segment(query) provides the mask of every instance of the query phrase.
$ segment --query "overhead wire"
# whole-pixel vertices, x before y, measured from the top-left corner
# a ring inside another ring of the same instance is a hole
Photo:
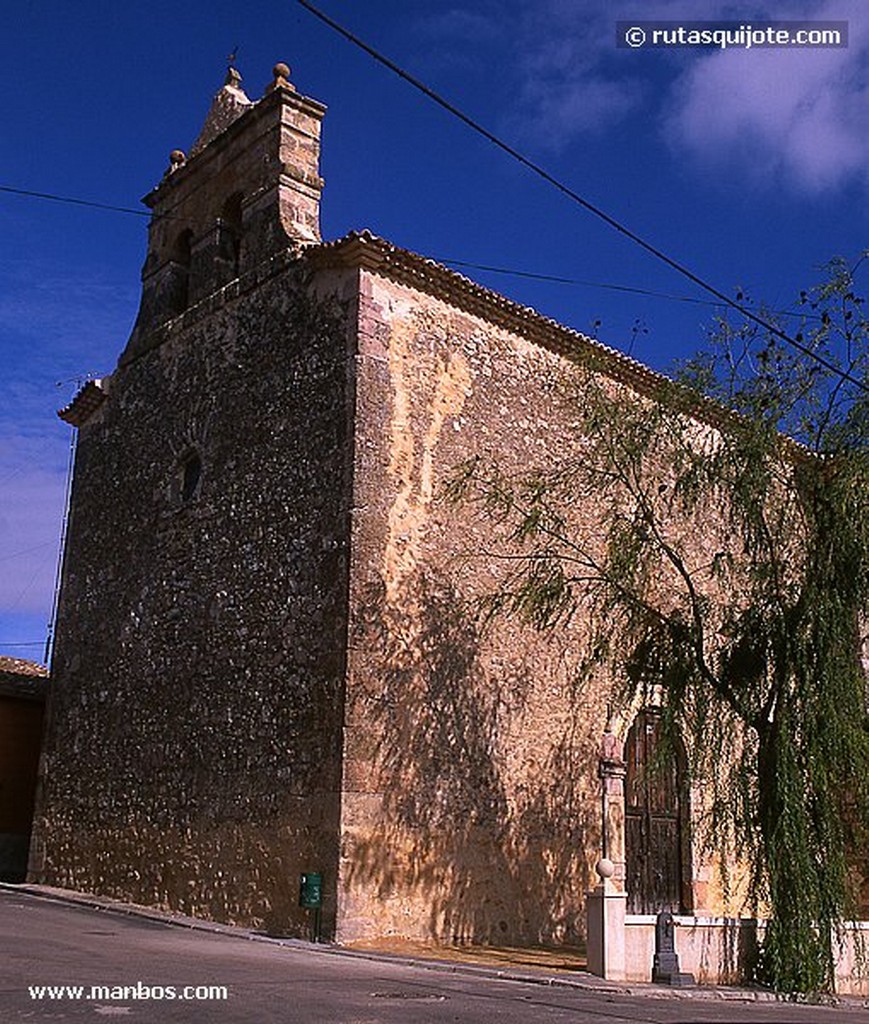
[[[59,608],[62,578],[63,564],[70,518],[75,461],[78,439],[78,431],[70,426],[70,435],[64,499],[64,508],[58,543],[51,611],[46,633],[44,656],[45,663],[50,664],[54,643],[54,634]]]
[[[744,304],[732,298],[640,236],[558,179],[544,168],[496,135],[424,83],[333,19],[307,0],[296,0],[299,4],[329,27],[405,81],[481,136],[576,203],[718,300],[716,304],[731,308],[839,377],[869,393],[869,386],[763,317]],[[152,216],[151,211],[5,185],[0,185],[0,192],[146,217]],[[689,297],[674,297],[626,286],[610,285],[587,282],[589,286],[628,291],[686,302],[703,302]],[[456,261],[452,265],[461,265],[532,278],[539,277],[531,272],[513,271]],[[541,274],[538,279],[553,279]]]
[[[569,198],[668,266],[701,288],[778,338],[832,372],[863,390],[869,392],[869,386],[729,296],[643,238],[561,181],[431,88],[322,11],[308,0],[295,1],[325,24],[463,123],[468,127]]]
[[[611,283],[598,282],[484,264],[438,256],[433,256],[434,260],[447,266],[470,269],[546,282],[577,286],[610,290],[671,301],[720,308],[725,305],[722,301],[675,295],[638,287]],[[768,310],[776,315],[809,319],[822,320],[820,315],[807,313],[801,310]]]
[[[527,279],[575,286],[610,290],[676,302],[709,306],[719,308],[728,304],[721,300],[714,301],[690,296],[676,295],[639,287],[608,282],[594,281],[514,268],[493,265],[449,257],[431,256],[435,261],[450,267],[470,269]],[[25,197],[46,199],[69,204],[140,216],[150,216],[149,211],[103,203],[71,196],[36,191],[0,185],[0,191]],[[784,316],[798,316],[808,319],[822,319],[818,316],[801,311],[789,310],[772,310],[771,312]]]
[[[54,541],[48,541],[8,554],[0,556],[0,562],[8,561],[26,555],[34,553],[36,551],[42,550],[47,547],[54,544]]]
[[[835,374],[864,390],[869,391],[865,384],[756,313],[751,308],[729,296],[640,236],[558,179],[544,168],[527,157],[400,66],[341,25],[307,0],[296,0],[299,4],[333,30],[412,86],[471,129],[577,204],[703,290],[715,297],[715,302],[687,296],[676,296],[631,286],[588,281],[451,259],[438,259],[444,264],[543,281],[607,289],[674,301],[731,308]],[[152,217],[151,211],[53,193],[0,185],[0,192],[142,217]],[[8,643],[1,646],[9,648],[42,646],[42,640],[25,643]],[[801,311],[775,311],[782,315],[814,318]],[[47,644],[51,644],[50,630]]]
[[[32,198],[36,198],[117,212],[146,217],[151,216],[151,211],[138,209],[56,194],[24,189],[0,184],[0,192],[18,195]]]

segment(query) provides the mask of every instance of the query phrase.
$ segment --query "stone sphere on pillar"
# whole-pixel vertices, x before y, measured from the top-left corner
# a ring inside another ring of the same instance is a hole
[[[609,879],[614,875],[615,869],[614,863],[609,858],[601,858],[597,863],[595,867],[596,873],[603,879]]]

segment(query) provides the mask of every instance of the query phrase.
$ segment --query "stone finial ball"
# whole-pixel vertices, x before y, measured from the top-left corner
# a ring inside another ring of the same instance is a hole
[[[274,65],[273,72],[275,78],[288,78],[291,70],[287,63],[279,62]]]
[[[170,161],[174,164],[182,163],[186,160],[186,156],[184,152],[180,149],[176,149],[171,151],[170,156]]]
[[[603,879],[611,878],[615,871],[615,865],[609,858],[601,858],[595,866],[596,873]]]

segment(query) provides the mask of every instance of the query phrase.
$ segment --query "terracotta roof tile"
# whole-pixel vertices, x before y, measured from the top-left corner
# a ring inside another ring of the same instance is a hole
[[[45,700],[48,683],[48,671],[43,665],[27,660],[4,656],[0,656],[0,696],[8,696],[33,700]]]
[[[106,390],[103,380],[90,380],[77,393],[70,404],[58,411],[57,415],[66,422],[76,427],[80,427],[102,404],[106,398]]]
[[[669,403],[711,424],[722,425],[735,415],[716,402],[650,368],[634,359],[474,281],[434,260],[394,245],[367,230],[352,232],[334,241],[319,244],[306,250],[305,257],[313,266],[355,266],[378,273],[451,303],[481,318],[515,332],[565,357],[586,358],[592,368],[650,397],[659,398],[665,391]]]

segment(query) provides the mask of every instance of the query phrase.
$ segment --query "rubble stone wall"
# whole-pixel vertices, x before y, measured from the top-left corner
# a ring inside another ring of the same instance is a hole
[[[300,872],[321,871],[325,882],[324,932],[334,929],[343,692],[352,398],[341,309],[311,299],[292,263],[268,280],[250,280],[192,309],[150,338],[143,354],[124,363],[110,382],[108,400],[80,432],[55,659],[52,707],[30,876],[39,881],[281,932],[308,934],[308,913],[297,908]]]

